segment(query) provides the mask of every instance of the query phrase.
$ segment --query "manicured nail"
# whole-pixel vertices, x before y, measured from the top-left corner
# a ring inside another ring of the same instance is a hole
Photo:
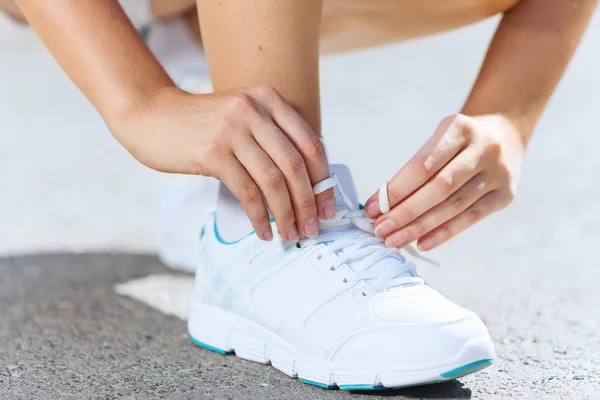
[[[335,217],[336,213],[336,207],[335,200],[336,199],[332,198],[331,199],[324,201],[321,207],[323,215],[324,215],[325,219],[332,219]]]
[[[396,233],[387,238],[385,241],[386,246],[391,247],[400,248],[405,246],[409,244],[410,240],[409,233],[405,231],[400,231]]]
[[[319,223],[317,217],[311,217],[304,225],[304,231],[307,237],[313,238],[317,236],[319,231]]]
[[[397,225],[393,219],[389,218],[385,219],[374,229],[374,233],[377,237],[382,238],[386,237],[388,235],[393,232],[397,229]]]
[[[299,235],[298,236],[298,231],[295,225],[291,227],[285,232],[284,239],[288,241],[293,241],[298,239]]]
[[[435,237],[431,236],[425,238],[418,242],[417,247],[422,251],[426,251],[431,249],[436,246],[436,241]]]
[[[265,241],[269,242],[273,239],[273,235],[271,229],[272,228],[264,228],[259,234],[259,238]]]
[[[378,200],[374,200],[366,205],[365,210],[365,211],[368,216],[373,218],[377,216],[380,212],[379,204]]]

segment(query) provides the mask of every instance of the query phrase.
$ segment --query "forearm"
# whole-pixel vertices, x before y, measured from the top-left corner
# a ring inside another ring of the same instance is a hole
[[[58,2],[53,0],[19,0],[19,5],[28,20],[65,71],[96,107],[108,123],[132,107],[150,93],[164,87],[172,85],[172,81],[157,62],[124,13],[116,0],[62,0]]]
[[[320,134],[320,119],[318,49],[322,2],[318,0],[286,1],[260,0],[230,0],[226,1],[198,0],[198,8],[203,40],[209,63],[215,90],[223,90],[267,84],[273,87],[288,100],[309,124],[316,133]]]
[[[493,39],[474,87],[463,109],[463,113],[471,116],[489,114],[502,114],[518,127],[526,144],[546,104],[572,56],[586,28],[597,4],[598,0],[522,0],[519,4],[504,16]]]

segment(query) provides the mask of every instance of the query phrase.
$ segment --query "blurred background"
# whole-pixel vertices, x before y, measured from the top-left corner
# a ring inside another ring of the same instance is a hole
[[[598,119],[600,108],[600,14],[598,10],[577,52],[545,112],[531,142],[517,199],[509,208],[485,220],[430,255],[444,264],[441,269],[423,268],[422,273],[444,294],[479,313],[488,325],[498,350],[498,363],[481,378],[470,378],[470,388],[483,396],[586,398],[600,387],[600,336],[600,308],[598,247],[600,243],[600,133]],[[0,255],[11,261],[25,254],[107,253],[154,254],[159,199],[175,187],[194,186],[198,178],[163,175],[141,166],[114,140],[95,110],[64,74],[30,28],[18,25],[0,14]],[[405,163],[433,132],[440,119],[459,110],[473,82],[498,19],[494,18],[445,34],[372,50],[324,58],[321,65],[323,125],[331,161],[350,165],[362,202]],[[193,55],[186,62],[208,82],[203,56]],[[355,137],[366,133],[380,145],[368,148]]]

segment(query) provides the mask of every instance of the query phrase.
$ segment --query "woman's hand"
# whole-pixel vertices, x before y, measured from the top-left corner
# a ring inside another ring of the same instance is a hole
[[[270,218],[264,203],[266,200],[282,238],[292,241],[297,239],[300,233],[310,237],[315,237],[319,229],[318,217],[329,219],[335,216],[336,207],[332,189],[315,196],[311,186],[331,176],[322,142],[303,119],[285,99],[270,86],[259,86],[248,89],[204,95],[193,95],[172,87],[156,91],[132,111],[128,110],[109,126],[117,139],[140,162],[158,171],[211,176],[222,181],[240,201],[258,236],[267,241],[272,239]]]
[[[378,201],[378,193],[372,196],[365,205],[367,215],[376,219],[375,234],[385,240],[386,245],[392,247],[402,247],[417,239],[420,250],[429,250],[440,245],[490,214],[503,208],[511,202],[515,195],[526,145],[517,129],[508,119],[498,115],[488,115],[472,117],[459,114],[447,118],[442,121],[432,137],[406,165],[395,175],[388,185],[388,195],[391,211],[381,216]]]

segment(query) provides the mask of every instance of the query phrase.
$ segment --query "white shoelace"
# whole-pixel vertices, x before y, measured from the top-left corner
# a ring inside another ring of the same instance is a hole
[[[320,220],[321,233],[314,239],[304,238],[299,241],[300,246],[314,244],[321,242],[329,242],[328,248],[338,255],[339,261],[338,265],[332,265],[331,269],[335,270],[343,264],[349,265],[353,272],[353,276],[344,279],[348,281],[358,281],[363,280],[369,282],[369,291],[373,293],[404,285],[423,284],[424,280],[416,275],[416,265],[400,256],[393,256],[401,250],[386,247],[383,240],[373,235],[375,221],[365,215],[363,210],[357,208],[343,190],[337,177],[334,173],[331,177],[313,186],[314,194],[319,194],[326,190],[337,186],[346,207],[337,210],[335,217],[331,220]],[[385,182],[380,190],[379,199],[382,211],[387,209],[389,212],[389,204],[387,194],[387,182]],[[417,258],[432,261],[420,255],[413,247],[407,246],[402,249]],[[391,264],[376,264],[387,257],[394,257],[398,262]],[[344,227],[356,227],[364,232],[359,232],[355,229],[331,230],[331,228],[342,228]],[[370,293],[362,292],[365,296]],[[406,276],[408,271],[411,276]]]

